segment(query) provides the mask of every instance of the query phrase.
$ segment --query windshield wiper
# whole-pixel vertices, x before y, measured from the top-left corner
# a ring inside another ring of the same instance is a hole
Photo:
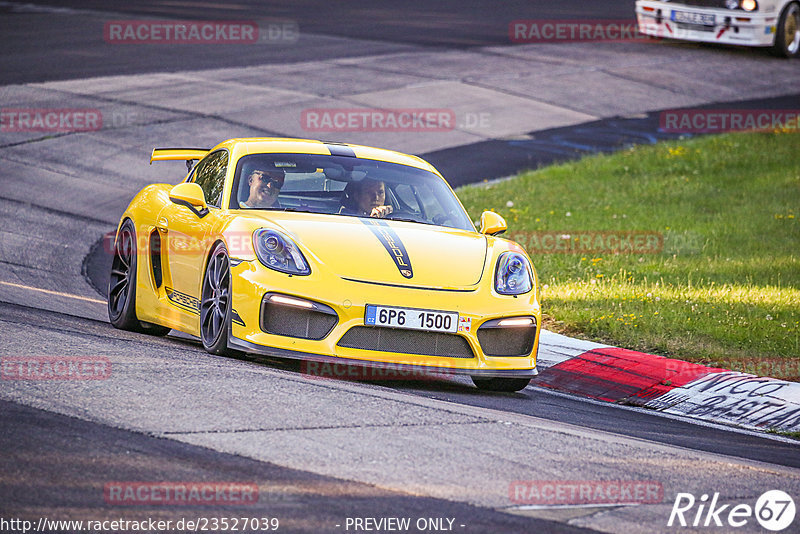
[[[417,223],[429,225],[430,225],[434,224],[430,222],[425,220],[414,219],[401,217],[395,217],[389,216],[384,219],[390,220],[406,222]]]
[[[313,211],[306,209],[302,209],[294,207],[269,207],[265,208],[261,208],[261,209],[269,211],[296,212],[305,213],[318,213],[320,212]]]

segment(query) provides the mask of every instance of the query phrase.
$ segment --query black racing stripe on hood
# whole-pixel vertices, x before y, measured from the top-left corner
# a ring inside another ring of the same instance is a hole
[[[402,242],[397,234],[385,221],[369,218],[359,218],[360,221],[367,226],[383,245],[397,267],[401,275],[408,279],[413,278],[413,270],[409,256]]]

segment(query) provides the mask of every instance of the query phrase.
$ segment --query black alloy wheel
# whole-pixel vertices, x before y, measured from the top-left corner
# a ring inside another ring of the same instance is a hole
[[[111,324],[116,328],[159,336],[163,336],[170,332],[170,328],[138,320],[136,313],[137,257],[137,243],[135,227],[132,221],[129,219],[124,222],[116,236],[108,289],[108,314]]]
[[[135,230],[131,221],[127,219],[121,227],[116,237],[109,281],[108,296],[108,314],[111,324],[118,329],[129,330],[138,330],[139,326],[135,311],[136,265],[136,246]]]
[[[210,256],[206,269],[202,287],[200,310],[200,327],[202,343],[206,351],[213,354],[224,355],[237,355],[236,351],[229,350],[227,345],[230,320],[231,298],[231,286],[230,263],[224,243],[218,243],[214,248]]]

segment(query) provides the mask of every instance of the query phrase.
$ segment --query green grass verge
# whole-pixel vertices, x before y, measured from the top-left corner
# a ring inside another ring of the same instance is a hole
[[[508,237],[522,244],[533,258],[540,280],[546,324],[549,329],[628,348],[782,378],[798,379],[800,356],[800,134],[794,132],[724,134],[638,147],[521,174],[512,179],[463,187],[457,193],[475,220],[483,210],[494,210],[506,218],[509,226]],[[600,232],[654,232],[661,246],[656,253],[614,252],[607,248],[584,248],[576,253],[550,253],[542,235],[543,230],[567,235],[577,248]]]
[[[800,432],[792,431],[787,432],[781,431],[774,429],[767,429],[766,432],[770,434],[774,434],[797,440],[800,440]]]

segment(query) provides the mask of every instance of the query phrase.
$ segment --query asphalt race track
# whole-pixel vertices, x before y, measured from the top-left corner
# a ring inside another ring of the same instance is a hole
[[[762,493],[776,488],[800,497],[800,450],[797,441],[558,394],[532,385],[517,394],[480,394],[467,380],[358,382],[315,378],[301,373],[297,363],[260,358],[226,359],[205,353],[195,340],[177,334],[159,338],[115,330],[107,322],[104,294],[108,256],[103,241],[134,194],[148,183],[181,179],[183,163],[146,164],[153,146],[211,146],[229,137],[274,135],[334,138],[427,155],[455,185],[506,175],[520,169],[669,136],[657,132],[658,110],[715,106],[797,109],[800,65],[768,57],[765,51],[662,42],[510,44],[507,25],[517,19],[632,19],[632,2],[438,2],[237,2],[233,3],[150,1],[123,3],[75,0],[56,2],[0,2],[0,108],[66,108],[99,110],[104,118],[101,130],[80,132],[0,131],[0,356],[98,357],[111,366],[105,381],[0,381],[0,519],[127,520],[239,517],[278,518],[281,532],[354,532],[354,518],[411,518],[410,532],[681,532],[667,524],[677,493],[718,495],[718,505],[753,504]],[[114,45],[103,40],[103,27],[110,20],[186,19],[288,21],[300,36],[259,45]],[[382,107],[451,107],[459,125],[449,133],[369,132],[309,133],[298,118],[302,109],[324,107]],[[255,504],[127,505],[108,499],[103,490],[117,482],[246,483],[258,488]],[[634,505],[526,506],[513,491],[527,481],[597,482],[626,481],[659,486],[660,498]],[[763,532],[754,517],[735,532]],[[0,522],[1,532],[20,531]]]

